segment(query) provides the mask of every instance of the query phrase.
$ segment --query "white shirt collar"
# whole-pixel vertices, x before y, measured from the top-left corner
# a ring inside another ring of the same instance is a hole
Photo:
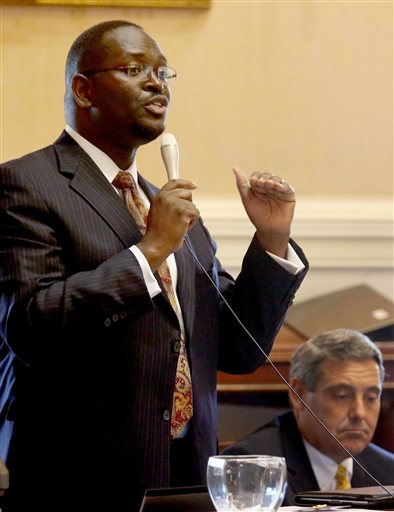
[[[68,125],[66,125],[66,131],[82,148],[90,157],[102,172],[109,182],[111,183],[119,171],[119,168],[112,159],[101,150],[95,146]],[[138,183],[136,159],[133,162],[127,171],[131,173],[135,182]]]
[[[319,486],[320,490],[334,490],[336,487],[336,481],[335,476],[338,464],[333,460],[318,450],[304,439],[303,440],[304,444],[309,457],[314,473]],[[353,472],[353,459],[349,457],[341,462],[347,469],[349,480],[351,480]]]

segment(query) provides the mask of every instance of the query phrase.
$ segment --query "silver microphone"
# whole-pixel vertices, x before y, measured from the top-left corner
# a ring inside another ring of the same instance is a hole
[[[175,179],[179,179],[179,152],[178,145],[176,139],[174,135],[170,133],[164,133],[161,138],[161,152],[162,158],[164,162],[169,180]]]

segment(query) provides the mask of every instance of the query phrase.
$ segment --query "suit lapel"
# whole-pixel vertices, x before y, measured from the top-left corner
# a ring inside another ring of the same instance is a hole
[[[54,144],[59,160],[59,172],[70,177],[70,187],[86,201],[90,204],[100,217],[109,225],[126,247],[136,244],[142,238],[138,227],[132,218],[124,203],[100,170],[83,150],[65,131]],[[193,318],[192,312],[194,308],[194,273],[189,271],[193,264],[192,257],[187,249],[184,247],[174,255],[178,268],[178,281],[177,292],[182,308],[187,335],[190,336],[193,327],[190,323],[190,318]],[[150,200],[157,193],[158,189],[139,175],[139,183]],[[155,275],[163,292],[161,296],[174,313],[160,278],[157,273]]]
[[[369,477],[365,471],[355,462],[353,464],[353,473],[351,481],[352,487],[360,487],[373,486],[376,484],[371,477]],[[367,460],[363,460],[362,454],[357,456],[357,460],[361,463],[363,467],[367,468],[368,471],[371,471],[371,462],[374,458],[372,454],[367,453]],[[374,470],[371,474],[375,477],[380,478]],[[368,455],[370,456],[368,461]]]
[[[70,187],[77,193],[86,200],[102,219],[111,227],[126,247],[136,243],[141,237],[139,230],[129,213],[124,203],[100,170],[91,159],[73,139],[64,132],[60,138],[55,142],[55,147],[59,160],[59,167],[60,173],[71,176]]]
[[[318,489],[319,487],[302,440],[292,413],[290,413],[281,418],[281,431],[282,441],[284,448],[284,455],[286,459],[287,468],[290,476],[288,484],[294,493],[305,491],[305,489]]]

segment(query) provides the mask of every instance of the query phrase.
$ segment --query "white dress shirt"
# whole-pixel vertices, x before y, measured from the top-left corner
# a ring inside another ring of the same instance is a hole
[[[338,463],[333,460],[322,453],[304,439],[303,441],[310,460],[315,476],[319,486],[320,490],[335,490],[337,486],[337,482],[335,476],[338,467]],[[353,470],[353,459],[349,457],[342,461],[341,464],[345,466],[349,480],[351,481]]]

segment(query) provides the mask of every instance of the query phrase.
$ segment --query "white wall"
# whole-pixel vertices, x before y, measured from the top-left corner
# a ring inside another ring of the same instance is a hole
[[[394,300],[393,243],[393,204],[391,200],[375,200],[367,199],[351,200],[298,198],[292,236],[303,249],[310,263],[310,270],[297,294],[295,302],[304,300],[336,290],[364,283],[375,289],[389,299]],[[239,272],[242,257],[253,233],[253,229],[239,200],[218,198],[210,200],[195,198],[205,223],[218,244],[218,256],[227,269],[235,275]]]

